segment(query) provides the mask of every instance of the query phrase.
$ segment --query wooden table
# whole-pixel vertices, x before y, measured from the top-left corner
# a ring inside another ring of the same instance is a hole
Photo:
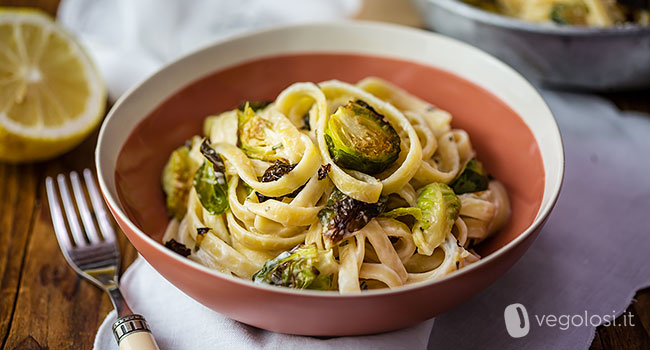
[[[94,167],[93,156],[97,132],[71,152],[51,161],[37,164],[19,165],[0,164],[0,329],[1,349],[91,349],[96,331],[105,316],[113,308],[108,297],[89,283],[80,279],[66,263],[57,244],[46,203],[44,178],[49,175]],[[634,315],[635,327],[599,327],[591,349],[650,349],[650,288],[638,292],[628,311]],[[365,19],[385,20],[415,26],[422,26],[417,15],[408,4],[389,0],[375,0],[365,4],[359,17]],[[650,91],[605,95],[621,108],[650,112]],[[0,0],[0,5],[17,5],[38,7],[52,14],[56,12],[59,0]],[[128,266],[138,254],[122,234],[118,234],[123,267]]]

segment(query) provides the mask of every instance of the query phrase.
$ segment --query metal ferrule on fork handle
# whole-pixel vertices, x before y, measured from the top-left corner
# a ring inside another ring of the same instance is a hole
[[[120,350],[143,349],[158,349],[149,327],[145,319],[141,315],[133,314],[119,318],[113,325],[112,330]]]

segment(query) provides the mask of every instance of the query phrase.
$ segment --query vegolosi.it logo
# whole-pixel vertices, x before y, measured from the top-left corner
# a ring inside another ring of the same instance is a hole
[[[530,329],[530,324],[528,314],[526,309],[523,305],[519,303],[515,303],[507,306],[504,312],[504,318],[507,331],[510,336],[514,338],[520,338],[525,336],[529,333]]]
[[[621,316],[623,321],[617,322],[615,313],[603,315],[594,314],[590,316],[586,310],[583,314],[577,314],[571,315],[567,314],[559,315],[534,315],[534,319],[538,326],[557,327],[561,330],[566,330],[570,327],[578,327],[589,326],[596,327],[602,325],[607,326],[634,326],[632,320],[633,314],[629,312]],[[530,331],[531,324],[527,310],[524,305],[517,303],[506,306],[504,313],[504,319],[507,331],[510,336],[514,338],[520,338],[526,336]]]

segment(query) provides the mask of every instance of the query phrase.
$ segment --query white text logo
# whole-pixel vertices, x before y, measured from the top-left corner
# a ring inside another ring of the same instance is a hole
[[[580,327],[587,326],[596,327],[602,325],[606,327],[613,326],[634,326],[632,319],[634,315],[628,311],[626,314],[621,315],[622,320],[617,320],[615,313],[603,315],[590,314],[586,310],[583,314],[571,314],[556,315],[552,314],[544,315],[534,315],[535,323],[540,327],[544,326],[549,327],[557,327],[564,332],[571,327]],[[504,313],[504,319],[507,331],[510,336],[514,338],[520,338],[526,336],[530,330],[530,319],[527,310],[524,305],[517,303],[506,306]]]

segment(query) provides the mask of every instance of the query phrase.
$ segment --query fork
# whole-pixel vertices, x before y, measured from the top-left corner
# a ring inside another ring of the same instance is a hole
[[[133,313],[121,294],[118,284],[120,255],[112,225],[97,187],[93,173],[86,168],[83,172],[84,181],[93,210],[89,206],[79,175],[74,170],[70,173],[69,178],[74,196],[74,203],[64,174],[59,174],[56,178],[61,200],[57,192],[54,178],[47,176],[46,181],[46,190],[53,224],[58,242],[64,256],[71,267],[80,275],[108,293],[118,315],[117,321],[113,324],[112,329],[120,350],[140,349],[145,350],[155,350],[159,349],[143,316]],[[67,223],[64,217],[60,203],[62,203]],[[77,210],[80,215],[83,228],[80,224]]]

